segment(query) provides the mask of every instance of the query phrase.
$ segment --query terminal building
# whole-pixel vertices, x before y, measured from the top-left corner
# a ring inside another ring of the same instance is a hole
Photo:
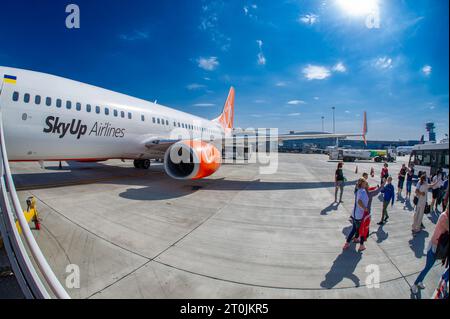
[[[386,140],[367,140],[367,147],[362,140],[340,139],[338,142],[340,147],[344,147],[360,149],[378,149],[395,148],[399,146],[413,146],[420,143],[420,140],[402,140],[392,141]],[[282,145],[278,147],[280,152],[302,152],[309,149],[314,148],[321,149],[325,149],[329,146],[336,146],[336,139],[332,138],[325,138],[323,139],[310,139],[292,140],[284,141]],[[290,134],[319,134],[324,132],[297,132],[291,131]]]

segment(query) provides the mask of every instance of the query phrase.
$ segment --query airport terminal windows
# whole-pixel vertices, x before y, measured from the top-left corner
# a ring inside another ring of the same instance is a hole
[[[66,107],[67,109],[71,109],[72,107],[72,102],[70,101],[66,101]]]
[[[81,103],[77,102],[76,105],[76,109],[77,111],[81,111]]]
[[[19,97],[19,93],[16,91],[15,91],[12,96],[12,100],[16,102],[18,101]]]
[[[57,99],[56,102],[56,106],[57,108],[61,108],[62,106],[62,100],[61,99]]]
[[[41,96],[40,95],[36,95],[35,98],[35,104],[38,105],[41,103]]]
[[[47,106],[51,106],[52,101],[51,98],[52,97],[46,97],[46,104]]]

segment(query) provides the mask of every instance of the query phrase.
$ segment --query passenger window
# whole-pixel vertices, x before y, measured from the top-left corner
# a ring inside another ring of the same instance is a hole
[[[46,104],[47,106],[51,106],[51,98],[50,97],[46,97]]]
[[[88,113],[91,112],[91,105],[89,104],[86,105],[86,110]]]
[[[56,102],[56,106],[57,108],[61,108],[62,106],[62,100],[61,99],[57,99]]]
[[[124,118],[125,116],[125,112],[123,111],[121,111],[121,117]]]
[[[156,123],[156,120],[154,116],[152,119],[153,124],[154,123]]]
[[[67,109],[71,109],[72,105],[71,101],[66,101],[66,107]]]
[[[184,123],[180,124],[182,125],[182,128],[184,128]]]
[[[178,127],[181,127],[180,122],[178,122]]]
[[[81,103],[77,102],[76,105],[76,109],[77,111],[81,111]]]
[[[39,105],[41,102],[41,96],[40,95],[36,95],[35,98],[35,104]]]
[[[105,113],[105,115],[109,115],[109,108],[105,107],[104,111]]]
[[[17,91],[13,93],[12,98],[13,101],[17,102],[19,98],[19,94]]]
[[[157,123],[160,124],[160,120],[161,119],[157,118]]]
[[[25,103],[29,103],[30,99],[30,94],[26,93],[24,96],[24,101]]]
[[[116,118],[118,115],[118,111],[115,109],[114,108],[113,114]]]
[[[132,119],[132,113],[128,112],[128,119]]]
[[[141,121],[145,121],[145,119],[144,115],[141,115]]]
[[[98,114],[100,114],[100,110],[101,111],[99,106],[96,106],[95,108],[95,112]]]
[[[166,125],[169,125],[169,121],[167,119],[166,121]]]

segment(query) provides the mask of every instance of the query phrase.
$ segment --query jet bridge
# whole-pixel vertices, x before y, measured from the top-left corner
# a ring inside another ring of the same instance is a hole
[[[0,234],[10,263],[11,269],[22,291],[25,298],[32,299],[48,299],[54,297],[64,299],[68,299],[70,297],[52,270],[37,243],[32,233],[25,215],[20,204],[10,170],[5,144],[2,113],[0,107]],[[1,101],[1,89],[0,91],[0,103]],[[48,286],[51,291],[46,290]]]

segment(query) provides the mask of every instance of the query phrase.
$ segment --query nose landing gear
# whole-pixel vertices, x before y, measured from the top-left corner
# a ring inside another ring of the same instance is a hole
[[[134,167],[138,169],[147,169],[151,166],[149,165],[151,164],[149,159],[137,159],[132,163],[134,163]]]

